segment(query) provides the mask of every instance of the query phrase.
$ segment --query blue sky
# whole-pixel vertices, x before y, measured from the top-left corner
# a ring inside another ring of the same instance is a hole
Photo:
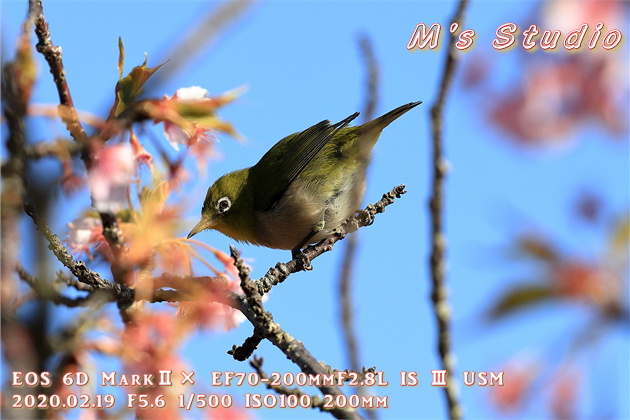
[[[373,389],[375,394],[389,396],[390,407],[381,418],[445,418],[441,389],[430,387],[430,370],[439,368],[435,347],[435,330],[429,302],[428,220],[430,129],[429,110],[437,91],[445,50],[409,52],[405,47],[417,23],[448,25],[455,2],[296,2],[274,1],[257,3],[188,68],[153,94],[171,94],[179,87],[199,85],[216,94],[245,85],[248,91],[220,114],[247,138],[243,144],[224,137],[216,147],[223,157],[209,164],[207,178],[195,184],[185,199],[188,221],[182,235],[196,223],[206,188],[221,174],[253,164],[279,139],[323,119],[338,121],[363,107],[366,77],[356,41],[361,33],[371,37],[381,72],[379,115],[404,103],[420,100],[425,102],[388,127],[375,148],[365,200],[372,203],[393,186],[404,182],[409,192],[375,220],[375,225],[361,230],[355,285],[356,323],[364,364],[385,372],[389,387]],[[504,258],[505,248],[521,228],[533,226],[549,233],[567,252],[588,257],[604,253],[607,232],[578,227],[567,215],[578,192],[583,188],[602,192],[609,208],[619,213],[628,212],[628,140],[613,141],[598,126],[586,125],[566,146],[543,151],[520,149],[503,140],[501,132],[488,126],[477,98],[467,94],[457,79],[445,113],[445,147],[451,169],[446,184],[446,231],[448,239],[448,286],[453,312],[454,343],[458,370],[495,370],[519,352],[547,352],[558,342],[558,330],[569,333],[581,325],[584,309],[572,306],[527,312],[489,329],[480,318],[497,294],[510,286],[510,282],[532,276],[532,269]],[[44,1],[54,44],[60,45],[76,107],[103,115],[110,107],[117,78],[118,36],[124,39],[127,71],[149,56],[149,65],[158,65],[171,45],[207,7],[207,2],[96,1]],[[318,359],[340,369],[346,368],[338,325],[336,280],[342,252],[341,246],[314,261],[314,271],[296,274],[272,292],[266,306],[283,328],[305,344]],[[628,335],[614,332],[599,348],[586,375],[582,414],[628,417]],[[517,11],[510,2],[472,1],[464,27],[477,30],[476,47],[463,56],[482,53],[500,70],[496,77],[508,79],[521,70],[517,57],[523,51],[497,52],[489,48],[496,27],[506,22],[531,22],[538,2],[523,2]],[[247,324],[226,334],[204,333],[193,336],[184,351],[201,382],[209,371],[251,371],[249,365],[232,360],[225,352],[252,332]],[[2,1],[3,60],[10,53],[26,8],[26,1]],[[488,404],[488,389],[459,385],[468,418],[500,418]],[[290,253],[242,245],[243,256],[251,259],[256,278],[277,262],[289,260]],[[256,353],[264,357],[266,370],[278,372],[297,371],[276,348],[265,342]],[[259,410],[255,414],[259,419],[323,418],[317,411]],[[34,101],[53,104],[57,98],[47,70],[43,68]],[[199,238],[226,252],[231,240],[215,232],[204,232]],[[396,385],[400,371],[418,371],[420,386],[407,388]],[[610,375],[616,385],[608,397],[596,390],[600,375]],[[64,233],[68,211],[62,212],[52,222],[53,231]],[[526,411],[523,418],[538,417],[546,411],[539,401]],[[217,391],[239,394],[266,391],[233,388]],[[77,214],[90,202],[87,194],[74,205]],[[608,367],[605,360],[614,360],[618,370]],[[622,46],[627,60],[628,41]],[[612,405],[612,413],[601,411]]]

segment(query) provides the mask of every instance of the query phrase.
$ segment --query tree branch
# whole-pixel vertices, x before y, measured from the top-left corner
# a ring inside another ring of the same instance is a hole
[[[38,39],[36,46],[37,51],[43,55],[49,66],[58,93],[60,104],[65,112],[60,112],[62,119],[73,138],[78,142],[84,145],[87,144],[88,139],[85,131],[82,126],[74,106],[67,80],[62,58],[62,51],[60,47],[54,45],[52,42],[48,25],[43,13],[43,8],[41,0],[29,0],[29,5],[30,13],[35,19],[35,33]],[[90,158],[86,150],[81,157],[87,162]]]
[[[357,372],[360,368],[361,364],[356,334],[353,323],[352,287],[353,273],[353,267],[356,256],[358,233],[349,237],[344,250],[344,254],[341,259],[342,263],[339,280],[339,305],[340,323],[342,327],[342,337],[344,341],[349,368]],[[371,40],[365,34],[359,38],[359,46],[366,70],[367,75],[365,104],[362,114],[364,123],[373,119],[378,100],[378,92],[379,70]]]
[[[349,237],[345,244],[339,279],[339,312],[340,322],[347,363],[351,370],[358,372],[362,365],[357,335],[354,324],[353,316],[355,311],[352,300],[353,295],[354,265],[357,254],[357,245],[360,237],[358,232]],[[361,115],[364,123],[373,120],[379,97],[379,66],[374,51],[373,44],[370,38],[364,34],[359,37],[358,42],[359,49],[362,57],[366,75],[365,88],[365,101]],[[366,409],[365,413],[368,418],[374,420],[378,418],[377,411]],[[366,389],[360,386],[358,390],[361,395],[366,395]]]
[[[303,372],[313,375],[324,375],[330,372],[305,348],[304,344],[287,333],[278,324],[274,322],[271,314],[263,309],[262,296],[253,280],[249,279],[249,268],[245,265],[236,249],[231,247],[232,254],[241,279],[241,287],[244,291],[244,295],[239,296],[238,302],[247,303],[251,310],[243,312],[255,328],[256,334],[266,338],[282,351],[289,359],[299,366]],[[361,419],[355,409],[336,407],[330,411],[333,416],[339,419]],[[330,395],[335,398],[343,394],[337,386],[322,385],[317,386],[324,395]]]
[[[19,63],[17,56],[13,61],[7,63],[3,66],[2,79],[2,93],[3,113],[6,120],[8,131],[6,146],[8,157],[1,170],[2,180],[2,192],[1,231],[0,236],[3,244],[2,248],[1,269],[3,293],[11,287],[9,279],[13,277],[13,271],[19,238],[18,225],[18,219],[21,212],[22,204],[27,191],[26,181],[27,159],[25,159],[25,119],[30,87],[20,76],[25,70]],[[22,36],[30,41],[26,27],[32,21],[28,18],[24,25]]]
[[[443,388],[447,402],[450,419],[460,419],[462,415],[462,408],[458,398],[458,392],[454,378],[455,358],[452,349],[450,327],[451,313],[445,283],[445,266],[446,240],[443,230],[444,186],[447,169],[447,163],[444,157],[443,146],[443,111],[447,94],[452,82],[458,57],[455,45],[455,34],[450,34],[448,43],[447,54],[437,97],[431,109],[432,144],[433,148],[432,161],[433,172],[432,179],[432,191],[429,205],[431,218],[431,244],[430,267],[432,286],[431,298],[434,306],[434,312],[438,330],[438,351],[441,361],[442,369],[447,370],[447,386]],[[467,5],[467,0],[460,0],[453,18],[450,22],[457,23],[462,26],[464,12]]]
[[[172,79],[178,73],[189,63],[200,56],[209,45],[227,28],[234,23],[254,4],[256,0],[228,0],[199,18],[195,25],[189,25],[193,28],[180,41],[173,45],[162,57],[161,62],[169,61],[169,65],[165,66],[162,70],[149,80],[146,87],[146,91],[154,91],[168,80]]]

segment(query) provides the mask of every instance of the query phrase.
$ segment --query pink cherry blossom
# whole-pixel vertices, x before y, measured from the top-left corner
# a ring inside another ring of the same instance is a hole
[[[67,241],[71,248],[71,253],[78,253],[82,252],[91,255],[90,249],[93,247],[97,248],[104,244],[104,238],[102,235],[102,223],[99,218],[91,217],[83,217],[75,219],[70,223],[68,225],[69,228]]]
[[[578,3],[569,2],[562,0],[552,0],[543,3],[543,9],[541,14],[542,22],[542,27],[560,30],[563,35],[580,27],[584,23],[588,24],[591,29],[599,22],[605,23],[605,29],[621,29],[623,24],[624,8],[624,1],[583,0]]]
[[[192,136],[184,131],[184,130],[174,123],[170,121],[164,121],[164,130],[166,138],[175,150],[179,150],[179,145],[189,145]],[[190,86],[192,87],[178,89],[172,97],[165,95],[164,98],[170,100],[178,100],[182,101],[197,100],[202,100],[208,98],[208,91],[205,89],[198,86]],[[205,136],[195,132],[195,138],[205,138]]]
[[[119,144],[105,147],[93,155],[91,167],[88,170],[88,181],[91,189],[92,201],[93,207],[100,213],[108,213],[115,214],[125,207],[129,185],[136,172],[136,166],[133,151],[126,145]]]

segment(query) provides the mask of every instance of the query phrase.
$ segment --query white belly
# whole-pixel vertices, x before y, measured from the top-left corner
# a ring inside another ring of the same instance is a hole
[[[323,229],[311,238],[308,243],[316,243],[328,236],[349,217],[356,212],[361,204],[366,185],[364,174],[353,174],[343,182],[336,196],[330,197],[315,193],[324,189],[315,184],[305,185],[297,181],[292,184],[283,196],[270,212],[257,214],[258,239],[259,244],[271,248],[288,249],[293,249],[317,228],[323,225]]]

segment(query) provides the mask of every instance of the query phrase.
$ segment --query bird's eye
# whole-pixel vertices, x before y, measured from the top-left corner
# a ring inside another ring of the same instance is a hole
[[[223,197],[217,201],[216,207],[218,212],[220,213],[224,213],[228,211],[230,209],[231,205],[231,200],[227,197]]]

